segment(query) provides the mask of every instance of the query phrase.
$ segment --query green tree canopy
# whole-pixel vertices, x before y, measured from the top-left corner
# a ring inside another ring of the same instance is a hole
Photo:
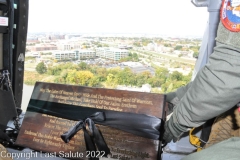
[[[43,74],[47,72],[47,68],[45,64],[43,63],[45,62],[41,62],[36,66],[36,70],[39,74]]]
[[[110,72],[107,76],[106,84],[107,83],[109,85],[115,85],[116,81],[115,83],[115,76],[111,73]]]
[[[194,52],[193,55],[194,58],[198,58],[199,54],[199,52]]]
[[[153,87],[161,87],[161,85],[166,81],[163,79],[158,78],[154,77],[150,77],[152,78],[149,78],[147,82]]]
[[[128,53],[130,54],[126,57],[122,58],[119,60],[120,62],[131,61],[138,62],[139,60],[138,54],[134,52],[135,53]]]
[[[97,79],[95,79],[94,75],[89,71],[79,71],[73,70],[69,72],[66,78],[66,82],[70,84],[75,84],[85,86],[96,86],[98,82]]]
[[[167,43],[166,44],[165,42],[164,47],[171,47],[171,44]]]
[[[145,72],[140,73],[136,75],[136,84],[134,84],[140,87],[144,84],[146,84],[148,80],[151,76],[151,73],[149,71],[145,71]]]
[[[167,79],[169,75],[169,73],[168,69],[162,67],[158,67],[155,71],[155,77],[162,79]]]
[[[80,70],[87,70],[89,68],[87,64],[88,63],[82,62],[78,64]]]
[[[133,45],[137,47],[141,47],[141,43],[139,42],[134,42]]]
[[[177,45],[174,49],[175,50],[181,50],[183,47],[181,45]]]
[[[98,76],[100,82],[102,82],[106,80],[107,76],[107,72],[106,68],[100,68],[98,67],[96,71],[96,75]]]
[[[178,72],[179,71],[175,71],[170,75],[170,79],[173,81],[175,80],[178,81],[182,81],[183,77],[182,73]]]
[[[118,83],[118,84],[123,85],[131,85],[133,83],[134,79],[133,77],[135,77],[133,72],[132,72],[130,68],[127,67],[125,68],[116,74],[116,77],[115,77]]]

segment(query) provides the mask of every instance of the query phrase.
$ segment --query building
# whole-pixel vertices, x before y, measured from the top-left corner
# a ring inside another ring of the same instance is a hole
[[[106,47],[99,47],[101,48],[96,48],[96,56],[101,58],[105,58],[106,56],[106,52],[110,49]]]
[[[81,49],[81,45],[80,41],[72,41],[68,40],[70,41],[64,40],[62,41],[61,41],[58,43],[57,44],[58,50],[66,51],[70,50]]]
[[[32,57],[40,57],[40,53],[36,52],[34,52],[30,55],[32,55]]]
[[[96,52],[91,50],[75,50],[74,53],[75,51],[78,60],[86,59],[95,58],[96,58]]]
[[[59,50],[65,51],[70,50],[74,48],[71,48],[71,45],[67,43],[61,43],[56,46],[58,46],[58,50]]]
[[[65,39],[68,39],[66,40],[74,38],[78,38],[82,37],[82,35],[76,34],[67,34],[66,36],[65,34]]]
[[[78,60],[85,59],[94,58],[96,57],[96,53],[95,51],[87,50],[77,50],[73,51],[63,51],[53,52],[53,55],[52,55],[54,59],[59,60]]]
[[[121,49],[126,49],[127,50],[132,49],[132,46],[122,45],[118,45],[118,48]]]
[[[56,51],[58,52],[53,52],[52,57],[53,55],[53,59],[60,60],[65,60],[76,59],[76,53],[73,51]]]
[[[99,47],[101,48],[97,48],[96,51],[96,56],[103,58],[104,58],[116,61],[120,60],[120,59],[128,56],[129,55],[129,51],[124,49],[113,48],[109,47]]]
[[[32,52],[45,51],[57,50],[57,46],[53,44],[37,44],[34,46],[27,46],[27,49]]]

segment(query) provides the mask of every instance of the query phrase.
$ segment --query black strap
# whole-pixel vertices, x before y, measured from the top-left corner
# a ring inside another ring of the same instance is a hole
[[[71,120],[80,121],[90,117],[86,116],[88,115],[90,116],[97,112],[104,112],[105,116],[105,120],[103,121],[99,121],[95,120],[95,123],[102,125],[111,127],[125,131],[133,134],[139,136],[155,140],[160,140],[160,130],[162,123],[162,119],[152,116],[143,114],[139,114],[124,112],[120,112],[107,110],[103,110],[94,108],[90,108],[71,105],[52,102],[37,100],[31,99],[28,106],[27,111],[29,111],[46,114],[50,115]]]
[[[97,112],[89,117],[92,117],[85,120],[81,120],[74,126],[68,131],[61,135],[62,140],[66,143],[68,143],[73,136],[80,130],[83,129],[84,133],[84,137],[87,150],[92,151],[96,151],[95,143],[99,151],[104,151],[105,155],[104,155],[106,158],[109,153],[110,155],[110,150],[105,142],[103,137],[100,132],[95,125],[94,120],[97,121],[104,121],[105,119],[104,113],[102,112]],[[88,127],[89,130],[87,132],[86,125],[87,123]]]

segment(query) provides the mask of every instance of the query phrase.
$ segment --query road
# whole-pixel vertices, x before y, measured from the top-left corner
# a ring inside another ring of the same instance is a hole
[[[142,50],[136,49],[138,50],[134,49],[133,51],[137,52],[141,55],[145,57],[147,57],[151,54],[152,55],[152,59],[157,58],[163,58],[176,61],[176,62],[180,62],[185,64],[194,65],[195,65],[196,61],[196,59],[194,58],[176,57],[178,56],[174,55],[162,53],[151,51]]]

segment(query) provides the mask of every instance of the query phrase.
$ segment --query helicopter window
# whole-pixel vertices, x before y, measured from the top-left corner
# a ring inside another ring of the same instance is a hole
[[[129,1],[125,0],[118,1],[104,0],[86,0],[82,1],[76,0],[63,1],[55,0],[29,0],[29,12],[28,33],[25,57],[24,89],[23,96],[30,92],[36,81],[40,81],[65,84],[82,85],[92,87],[102,87],[122,89],[134,89],[140,91],[143,85],[149,84],[151,92],[161,93],[175,89],[181,84],[190,81],[191,73],[194,67],[207,21],[208,14],[205,8],[196,8],[191,2],[174,0],[169,1],[149,0],[133,0]],[[179,83],[172,83],[172,88],[167,87],[170,78],[169,75],[173,75]],[[23,103],[28,104],[28,98],[23,98]],[[88,78],[76,75],[86,75],[87,73]]]

